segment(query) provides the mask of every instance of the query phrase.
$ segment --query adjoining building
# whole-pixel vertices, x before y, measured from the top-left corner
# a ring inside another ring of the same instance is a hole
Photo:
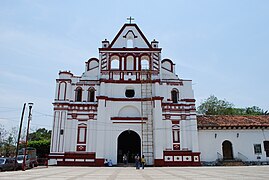
[[[56,81],[56,91],[54,103],[54,116],[50,155],[50,164],[69,165],[102,166],[105,159],[111,159],[114,164],[119,164],[123,162],[123,155],[127,156],[129,162],[134,162],[134,155],[145,155],[147,165],[162,166],[196,166],[201,165],[201,161],[212,161],[220,155],[231,158],[237,157],[235,153],[228,155],[233,147],[230,143],[237,143],[242,137],[246,142],[249,131],[244,129],[244,125],[222,127],[221,125],[207,123],[210,118],[213,122],[215,118],[200,117],[197,127],[197,120],[194,95],[191,80],[184,80],[175,73],[175,65],[171,59],[162,59],[161,54],[162,49],[158,47],[158,41],[154,40],[149,42],[136,24],[123,24],[123,26],[111,42],[106,39],[102,42],[102,46],[99,50],[99,58],[90,58],[85,64],[85,72],[80,76],[75,76],[69,71],[59,71],[59,77]],[[264,118],[267,123],[262,129],[264,139],[258,138],[253,138],[254,148],[269,148],[261,142],[269,139],[269,122],[268,118]],[[246,154],[240,150],[242,157],[251,154],[249,149]],[[261,154],[260,159],[266,161],[268,156]],[[262,131],[258,127],[253,131]],[[239,132],[239,126],[241,131],[246,132],[246,134]],[[221,145],[224,147],[222,152]]]
[[[198,127],[198,131],[199,147],[201,154],[201,161],[205,162],[205,164],[210,163],[214,163],[217,161],[242,161],[248,164],[269,164],[269,116],[237,116],[219,115],[217,116],[197,116]]]

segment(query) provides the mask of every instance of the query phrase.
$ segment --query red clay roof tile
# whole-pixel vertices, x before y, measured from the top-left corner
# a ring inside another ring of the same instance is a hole
[[[249,116],[229,115],[204,115],[202,116],[197,116],[197,121],[198,127],[260,127],[269,127],[269,116],[264,115],[256,116]]]

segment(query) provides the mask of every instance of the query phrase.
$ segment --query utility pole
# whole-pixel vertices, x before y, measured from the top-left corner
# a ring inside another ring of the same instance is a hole
[[[22,170],[25,171],[26,161],[26,154],[27,150],[28,138],[30,126],[30,121],[32,116],[31,112],[33,105],[33,103],[28,103],[29,111],[28,120],[27,131],[25,143],[24,156],[23,161],[23,165]]]
[[[15,164],[14,171],[17,167],[17,160],[19,145],[20,139],[22,126],[23,122],[23,120],[25,109],[26,103],[24,103],[22,112],[21,117],[20,125],[19,130],[17,144],[16,149],[15,160]]]

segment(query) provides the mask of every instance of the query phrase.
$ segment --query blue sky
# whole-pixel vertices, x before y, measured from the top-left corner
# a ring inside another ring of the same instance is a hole
[[[123,1],[119,0],[109,1],[82,1],[24,0],[18,1],[0,0],[0,123],[7,127],[18,126],[22,107],[24,102],[34,102],[33,113],[32,130],[39,127],[52,128],[53,114],[53,108],[52,104],[55,92],[55,80],[58,76],[59,70],[70,70],[76,75],[81,75],[84,70],[84,62],[91,57],[98,57],[98,49],[101,45],[101,41],[106,38],[111,41],[117,33],[123,24],[127,22],[126,17],[132,16],[149,41],[155,39],[159,41],[159,45],[162,49],[162,57],[172,59],[176,64],[176,71],[180,78],[193,80],[193,87],[197,104],[211,95],[231,102],[237,107],[258,106],[265,110],[269,110],[269,85],[268,81],[269,53],[269,0],[191,0],[157,1],[149,0]]]

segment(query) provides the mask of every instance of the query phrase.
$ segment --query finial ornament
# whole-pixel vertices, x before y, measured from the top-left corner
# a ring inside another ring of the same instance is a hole
[[[132,20],[134,20],[134,18],[132,18],[131,16],[126,19],[128,20],[130,24],[132,24]]]

